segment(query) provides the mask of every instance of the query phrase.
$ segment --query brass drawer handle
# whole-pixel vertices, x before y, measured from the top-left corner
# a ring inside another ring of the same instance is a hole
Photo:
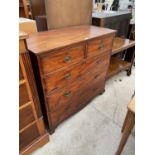
[[[71,78],[71,75],[69,74],[65,74],[64,77],[67,81],[68,80]]]
[[[97,64],[101,64],[102,60],[101,62],[101,59],[100,59],[96,61]]]
[[[71,61],[71,57],[69,56],[65,56],[64,58],[64,62],[67,62]]]
[[[66,92],[64,95],[67,97],[71,97],[72,95],[73,94],[69,91],[70,92]]]

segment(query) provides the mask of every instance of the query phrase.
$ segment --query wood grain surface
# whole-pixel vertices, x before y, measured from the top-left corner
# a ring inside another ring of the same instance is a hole
[[[28,49],[34,53],[37,54],[45,53],[53,50],[62,48],[73,44],[80,43],[85,41],[90,40],[94,38],[100,37],[112,34],[112,35],[117,31],[113,30],[104,28],[94,27],[96,26],[89,26],[85,25],[83,26],[76,26],[65,28],[43,32],[38,32],[30,35],[28,39],[27,40],[28,45]]]

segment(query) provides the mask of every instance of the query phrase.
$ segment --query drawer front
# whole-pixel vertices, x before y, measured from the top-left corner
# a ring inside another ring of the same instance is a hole
[[[47,74],[61,68],[70,66],[71,65],[78,63],[82,60],[84,59],[84,52],[85,48],[84,44],[80,44],[80,45],[68,48],[61,50],[59,50],[54,53],[48,54],[45,56],[41,57],[40,63],[42,72],[43,74]]]
[[[107,36],[107,37],[95,39],[88,42],[88,48],[87,55],[88,57],[97,55],[110,50],[112,49],[112,46],[113,36]]]
[[[38,137],[39,139],[40,134],[39,136],[39,132],[36,124],[35,124],[31,126],[25,130],[21,133],[19,135],[19,150],[22,151],[22,149],[23,149],[29,145],[31,145]]]
[[[78,91],[81,93],[77,93],[77,98],[81,99],[80,100],[80,104],[76,105],[73,106],[76,107],[81,107],[86,104],[92,99],[100,92],[104,89],[105,77],[105,73],[100,74],[96,73],[97,74],[94,74],[91,78],[87,77],[86,80],[87,81],[84,85],[83,83],[83,88],[82,86],[81,91]]]
[[[92,81],[93,85],[89,85],[86,87],[85,88],[85,89],[81,97],[86,103],[92,99],[98,94],[103,91],[105,83],[105,79],[103,76],[94,81]]]
[[[33,123],[31,122],[35,121],[35,119],[32,108],[31,104],[27,106],[21,109],[20,108],[19,115],[19,128],[20,130],[28,125],[30,124],[28,123]]]
[[[52,127],[54,128],[58,127],[56,126],[58,125],[63,121],[65,120],[70,116],[75,113],[73,110],[68,107],[64,108],[62,108],[57,111],[50,113],[50,118],[52,121]]]
[[[99,72],[97,73],[102,73],[106,71],[107,71],[107,69],[110,59],[110,53],[106,54],[103,54],[99,56],[91,58],[86,61],[85,65],[82,70],[82,74],[86,74],[88,73],[93,74]]]
[[[28,94],[27,89],[25,84],[23,84],[19,86],[19,105],[21,106],[26,103],[30,101]]]
[[[53,91],[64,87],[69,85],[69,84],[73,82],[77,79],[80,78],[80,73],[82,69],[84,66],[84,64],[80,64],[78,65],[73,67],[69,69],[60,71],[49,76],[45,78],[44,79],[44,86],[45,84],[44,88],[46,93],[48,94]]]
[[[59,110],[61,108],[66,108],[70,106],[70,104],[74,103],[72,102],[77,102],[77,98],[75,98],[75,95],[79,89],[83,81],[83,79],[80,79],[80,80],[74,83],[74,84],[67,87],[63,89],[57,91],[53,93],[49,96],[46,97],[46,100],[49,107],[50,112],[53,112]]]

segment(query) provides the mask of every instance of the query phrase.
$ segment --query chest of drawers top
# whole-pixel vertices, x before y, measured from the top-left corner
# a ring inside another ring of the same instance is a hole
[[[82,26],[75,26],[53,30],[43,32],[39,32],[31,34],[27,40],[28,48],[31,52],[35,53],[36,55],[43,54],[50,51],[55,50],[72,45],[96,38],[109,35],[116,32],[117,31],[105,28],[102,28],[94,26],[84,25],[80,25]]]

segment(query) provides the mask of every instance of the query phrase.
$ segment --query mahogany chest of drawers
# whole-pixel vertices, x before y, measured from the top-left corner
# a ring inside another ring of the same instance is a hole
[[[65,28],[44,32],[40,32],[32,34],[27,41],[36,78],[38,88],[41,100],[45,103],[45,107],[44,111],[47,118],[49,127],[49,131],[52,133],[58,124],[67,118],[72,115],[83,107],[98,94],[103,92],[105,84],[105,79],[109,65],[109,62],[112,48],[113,40],[115,36],[115,31],[109,29],[92,26],[77,26]]]
[[[31,63],[30,59],[29,54],[26,48],[25,40],[28,36],[24,33],[20,32],[19,45],[19,150],[21,155],[28,155],[35,150],[48,142],[49,138],[44,126],[43,117],[40,108],[39,104],[39,100],[34,80],[33,72],[31,67]]]

